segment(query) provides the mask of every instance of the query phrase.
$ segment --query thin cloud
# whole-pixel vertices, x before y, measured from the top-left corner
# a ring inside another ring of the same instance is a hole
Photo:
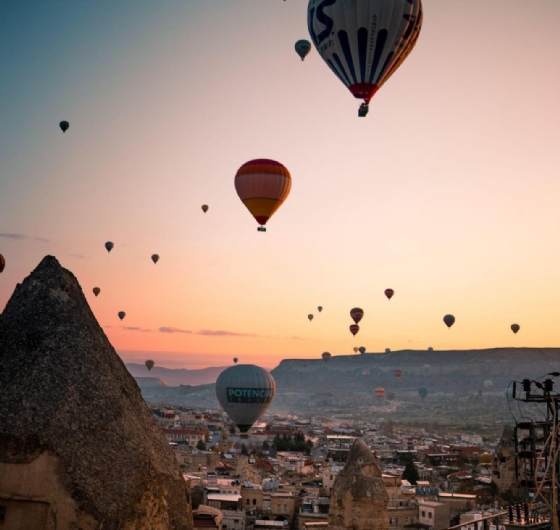
[[[222,337],[226,336],[237,337],[258,337],[258,335],[253,333],[244,333],[232,332],[220,330],[201,330],[195,333],[198,335]]]
[[[152,332],[152,330],[150,329],[146,329],[138,327],[126,326],[122,326],[121,325],[122,329],[131,331],[148,332]]]
[[[71,253],[70,256],[80,259],[85,259],[86,256],[82,254],[76,253]]]
[[[193,331],[172,327],[160,327],[158,332],[165,333],[176,333],[191,334],[192,332]]]
[[[45,238],[35,237],[33,237],[33,239],[41,242],[48,243],[51,241]]]
[[[26,236],[23,235],[18,233],[0,233],[0,237],[8,239],[21,240],[27,239]]]

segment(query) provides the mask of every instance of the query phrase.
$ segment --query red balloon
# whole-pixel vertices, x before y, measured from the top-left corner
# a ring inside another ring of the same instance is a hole
[[[394,294],[394,290],[389,288],[384,291],[384,293],[389,300],[391,299]]]
[[[353,335],[354,336],[357,334],[360,328],[359,327],[357,324],[352,324],[354,325],[350,325],[349,330],[350,328],[350,331]]]
[[[385,389],[381,387],[377,387],[374,392],[377,398],[382,399],[385,395]]]
[[[403,370],[401,369],[395,369],[394,372],[393,372],[396,378],[397,379],[401,379],[401,378],[403,374]]]
[[[350,314],[351,317],[357,325],[360,322],[364,314],[364,311],[360,308],[355,308],[351,309]]]

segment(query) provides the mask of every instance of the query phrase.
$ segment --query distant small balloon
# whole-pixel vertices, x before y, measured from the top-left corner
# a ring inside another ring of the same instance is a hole
[[[151,257],[152,260],[155,265],[159,260],[159,255],[155,254],[154,253]]]
[[[418,393],[422,399],[423,401],[425,398],[428,394],[428,389],[424,386],[422,386],[418,388]]]
[[[314,317],[313,314],[308,314],[308,317],[309,321],[312,321]]]
[[[99,294],[101,290],[99,287],[94,287],[93,290],[94,295],[97,297]]]
[[[484,388],[488,390],[493,387],[493,382],[490,380],[485,380],[483,384]]]
[[[517,324],[512,324],[511,327],[511,329],[514,333],[515,334],[520,330],[520,326]],[[1,269],[0,271],[1,273]]]
[[[65,133],[69,128],[69,122],[67,121],[61,121],[59,124],[59,126],[63,133]]]
[[[377,387],[374,392],[377,398],[382,399],[384,398],[385,394],[385,389],[382,387]]]
[[[328,362],[331,358],[332,357],[330,353],[328,352],[324,352],[322,355],[322,359],[326,362]]]
[[[393,296],[394,294],[394,290],[392,289],[386,289],[384,292],[385,296],[390,300]]]
[[[358,347],[354,347],[353,349],[354,353],[356,353],[360,350],[359,349]]]
[[[300,57],[303,62],[305,58],[308,55],[311,50],[311,43],[308,41],[304,39],[300,40],[298,40],[295,44],[295,50]]]
[[[434,350],[433,347],[428,347],[428,351],[431,352],[435,351]]]
[[[361,355],[365,354],[366,350],[366,348],[362,346],[359,349],[360,354],[363,354]]]
[[[449,328],[453,325],[455,321],[455,317],[453,315],[449,314],[446,314],[443,319],[448,328]]]
[[[124,311],[120,311],[118,314],[118,318],[119,317],[121,321],[125,318],[126,314]]]
[[[105,243],[105,247],[108,252],[110,252],[114,247],[114,243],[110,241],[109,241]]]
[[[233,361],[236,365],[238,363],[238,359],[239,358],[235,357],[234,356]]]
[[[391,352],[390,348],[386,348],[385,351],[386,355],[387,354]]]
[[[5,265],[6,264],[4,256],[1,253],[0,255],[0,273],[2,273],[4,271]]]
[[[393,372],[396,379],[399,380],[400,380],[403,374],[403,370],[401,369],[395,369]]]
[[[153,368],[154,364],[155,364],[153,360],[147,360],[145,361],[145,365],[150,371]]]
[[[323,309],[323,307],[322,306],[318,306],[318,308],[317,308],[320,313]]]
[[[350,315],[353,320],[354,320],[355,324],[358,324],[361,320],[363,318],[364,312],[361,308],[355,308],[351,309],[350,314]]]
[[[359,327],[357,324],[354,324],[349,326],[349,329],[353,336],[354,336],[358,333],[360,328]]]
[[[202,208],[201,206],[203,212],[206,213],[208,211],[209,207],[208,205],[204,204],[203,203]]]

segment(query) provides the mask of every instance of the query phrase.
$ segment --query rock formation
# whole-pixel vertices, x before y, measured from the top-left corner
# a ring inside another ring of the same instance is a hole
[[[358,438],[354,443],[345,466],[335,479],[331,494],[331,504],[328,518],[329,530],[388,530],[387,506],[389,501],[382,477],[382,472],[377,460],[362,438]]]
[[[501,492],[509,490],[515,491],[516,487],[515,466],[516,455],[515,454],[515,444],[513,427],[507,424],[504,428],[500,442],[495,452],[492,463],[492,480],[498,487]]]
[[[4,526],[7,530],[23,528],[46,530],[56,529],[85,530],[191,530],[192,520],[188,490],[179,470],[173,453],[142,398],[138,386],[112,347],[89,307],[77,279],[52,256],[47,256],[23,283],[17,286],[0,319],[0,504],[6,508]]]

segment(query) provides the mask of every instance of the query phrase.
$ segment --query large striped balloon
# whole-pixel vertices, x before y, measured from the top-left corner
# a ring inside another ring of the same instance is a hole
[[[422,23],[422,11],[421,0],[308,0],[308,29],[315,47],[325,62],[356,98],[361,99],[368,103],[376,92],[391,76],[411,52],[418,39]]]
[[[282,204],[289,194],[291,189],[291,177],[287,168],[280,163],[270,159],[256,159],[245,163],[238,170],[235,179],[235,188],[241,200],[260,225],[264,226]]]

